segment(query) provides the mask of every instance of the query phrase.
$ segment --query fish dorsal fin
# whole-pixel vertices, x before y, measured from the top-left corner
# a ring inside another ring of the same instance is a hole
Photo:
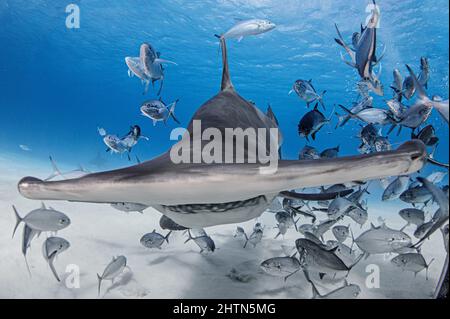
[[[378,229],[378,227],[376,227],[372,222],[371,224],[371,229]]]
[[[314,107],[315,112],[317,109],[318,111],[318,103],[316,103]]]
[[[41,209],[45,209],[43,210],[47,209],[44,203],[45,202],[41,202]]]
[[[227,50],[225,38],[221,37],[220,39],[222,54],[222,59],[223,69],[221,87],[221,91],[224,91],[229,89],[234,91],[234,88],[232,84],[229,72],[229,67],[228,63]]]

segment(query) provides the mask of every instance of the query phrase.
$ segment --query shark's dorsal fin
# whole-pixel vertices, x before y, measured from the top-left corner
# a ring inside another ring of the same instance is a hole
[[[231,78],[230,78],[228,62],[227,54],[227,50],[225,38],[221,37],[220,40],[222,53],[222,57],[223,69],[221,87],[221,91],[224,91],[230,89],[234,91],[234,88],[231,82]]]

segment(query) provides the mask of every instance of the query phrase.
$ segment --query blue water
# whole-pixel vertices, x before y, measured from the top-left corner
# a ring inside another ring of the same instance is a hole
[[[335,34],[334,23],[338,24],[345,37],[349,38],[369,14],[364,11],[368,1],[229,0],[149,1],[74,1],[80,8],[80,29],[67,29],[65,8],[70,1],[0,0],[0,151],[33,161],[45,161],[49,154],[65,165],[74,166],[81,164],[95,170],[89,162],[99,154],[108,160],[107,167],[129,166],[127,156],[108,155],[96,127],[104,127],[108,133],[125,134],[131,124],[139,124],[150,141],[141,141],[133,150],[141,160],[149,159],[165,151],[173,142],[169,140],[169,132],[177,125],[170,119],[166,127],[160,122],[156,127],[139,113],[139,107],[144,100],[156,97],[156,90],[151,89],[146,96],[142,95],[143,87],[137,79],[128,77],[124,56],[138,56],[139,46],[144,41],[152,43],[164,58],[178,62],[178,66],[167,65],[162,96],[165,101],[180,100],[175,113],[185,126],[197,108],[219,91],[221,70],[218,41],[212,34],[224,32],[235,23],[235,18],[266,18],[278,24],[276,30],[260,36],[246,38],[241,42],[229,40],[229,54],[232,80],[239,93],[265,110],[269,102],[279,120],[284,137],[283,154],[285,158],[297,158],[299,150],[307,143],[297,133],[298,120],[307,112],[304,102],[287,94],[296,79],[312,79],[317,91],[326,90],[327,117],[334,104],[350,105],[357,97],[354,86],[358,78],[356,72],[340,61],[340,49],[334,41]],[[448,98],[449,47],[449,4],[447,0],[411,0],[405,1],[379,0],[382,18],[378,36],[379,43],[387,46],[381,79],[385,87],[386,97],[376,98],[375,106],[385,108],[384,99],[391,98],[392,69],[397,67],[406,75],[405,63],[410,64],[418,73],[420,56],[428,57],[431,65],[431,76],[428,93]],[[341,155],[356,154],[359,141],[355,136],[361,127],[354,121],[335,131],[335,117],[333,123],[322,130],[312,145],[321,150],[341,144]],[[434,125],[441,140],[435,155],[441,162],[448,162],[448,127],[434,111],[428,122]],[[405,129],[399,137],[392,133],[389,140],[396,146],[409,138],[410,131]],[[19,149],[20,144],[29,146],[32,151],[28,152]],[[436,169],[428,166],[425,172]]]

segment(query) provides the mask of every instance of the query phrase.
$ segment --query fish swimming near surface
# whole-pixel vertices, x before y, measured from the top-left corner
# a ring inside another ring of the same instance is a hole
[[[325,105],[323,101],[323,97],[326,92],[326,90],[324,91],[319,95],[312,84],[312,80],[296,80],[291,91],[289,93],[290,95],[293,91],[294,92],[303,100],[307,103],[308,108],[310,104],[315,102],[319,102],[325,111]]]
[[[128,68],[128,76],[131,77],[135,76],[139,78],[144,85],[144,90],[143,94],[145,94],[148,92],[148,88],[151,81],[150,77],[146,74],[143,66],[139,57],[125,57],[125,62]]]
[[[104,280],[111,280],[112,283],[114,283],[114,279],[121,274],[122,274],[123,270],[127,267],[127,260],[125,256],[116,256],[118,257],[113,257],[111,262],[107,265],[102,274],[102,275],[97,274],[98,282],[98,296],[100,296],[101,288],[101,282]]]
[[[248,20],[240,20],[230,29],[226,32],[221,35],[217,35],[215,36],[221,39],[227,39],[236,38],[240,42],[244,37],[253,35],[257,35],[268,32],[276,28],[276,24],[268,20],[262,19],[250,19]]]
[[[348,212],[347,210],[346,215],[350,217],[351,219],[362,227],[368,220],[368,214],[367,210],[361,207],[352,207]]]
[[[51,182],[32,177],[26,177],[19,181],[18,186],[19,191],[25,198],[45,200],[62,200],[98,203],[131,202],[144,204],[152,207],[181,225],[192,228],[243,222],[260,216],[280,192],[287,190],[349,182],[356,180],[381,179],[389,176],[408,175],[423,168],[427,154],[423,143],[415,140],[407,142],[394,151],[334,159],[321,159],[314,161],[278,160],[276,172],[272,174],[263,169],[266,163],[253,163],[245,162],[241,164],[205,163],[174,163],[171,159],[171,150],[177,151],[182,146],[189,145],[189,151],[205,145],[209,141],[189,140],[193,135],[194,120],[201,120],[202,130],[212,127],[217,128],[222,132],[227,128],[275,128],[273,122],[263,113],[236,92],[230,78],[225,40],[221,39],[223,63],[223,72],[221,89],[219,93],[200,107],[194,115],[183,138],[167,152],[158,157],[146,162],[125,168],[91,174],[75,179]],[[251,149],[245,151],[252,153]]]
[[[363,110],[368,108],[372,108],[373,99],[374,98],[370,96],[366,96],[361,99],[358,103],[354,103],[352,107],[350,109],[351,112],[355,114],[358,113]],[[352,117],[349,115],[345,115],[347,116],[339,116],[339,121],[338,125],[339,127],[343,127]]]
[[[111,206],[112,207],[120,211],[127,212],[127,213],[132,212],[138,212],[142,214],[143,214],[143,211],[148,208],[148,207],[149,206],[136,203],[130,203],[123,202],[119,203],[112,203]]]
[[[439,113],[444,120],[449,124],[449,99],[445,100],[438,96],[433,96],[432,101],[433,106]]]
[[[414,95],[416,91],[416,87],[415,87],[413,78],[410,76],[406,76],[408,77],[405,77],[402,87],[402,95],[408,100],[410,100]]]
[[[329,206],[327,212],[329,219],[333,220],[337,220],[344,216],[347,210],[353,207],[357,207],[358,205],[344,197],[338,197],[332,201]]]
[[[144,247],[149,248],[154,248],[161,249],[162,244],[165,242],[169,243],[169,237],[172,232],[173,231],[169,231],[166,236],[164,236],[156,232],[156,230],[153,230],[153,232],[143,235],[141,239],[140,238],[140,242]]]
[[[163,87],[164,79],[164,71],[163,64],[167,64],[167,63],[176,65],[175,62],[163,59],[160,56],[160,52],[157,52],[151,44],[147,43],[142,43],[140,47],[140,51],[139,60],[143,70],[148,79],[146,83],[146,88],[144,92],[145,94],[148,89],[149,82],[153,84],[157,81],[161,81],[159,91],[158,89],[157,95],[160,95]]]
[[[434,261],[433,257],[428,264],[425,260],[422,254],[418,253],[407,253],[405,254],[401,254],[395,257],[391,261],[391,263],[400,268],[404,271],[409,271],[414,272],[415,276],[420,272],[426,268],[426,280],[428,280],[428,271],[430,264]]]
[[[294,257],[277,257],[271,258],[266,260],[262,262],[260,266],[263,271],[270,275],[279,277],[283,277],[285,281],[290,277],[302,269],[301,265],[298,259]]]
[[[54,261],[57,256],[58,255],[70,248],[70,243],[63,238],[59,237],[48,237],[43,244],[43,254],[44,258],[48,263],[51,270],[58,282],[60,281],[58,274],[54,266]]]
[[[176,106],[179,100],[178,99],[169,105],[163,102],[161,98],[158,100],[152,100],[146,101],[141,105],[140,110],[142,115],[149,118],[153,121],[153,126],[155,126],[158,121],[163,121],[165,125],[170,116],[177,124],[181,124],[174,114]]]

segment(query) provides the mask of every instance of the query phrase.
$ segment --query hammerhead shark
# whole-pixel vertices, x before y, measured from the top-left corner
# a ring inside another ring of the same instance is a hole
[[[421,169],[427,157],[425,146],[421,141],[414,140],[405,143],[396,150],[370,154],[330,159],[306,160],[279,160],[277,170],[271,174],[265,174],[260,171],[261,164],[248,161],[243,163],[174,163],[170,156],[170,150],[151,160],[125,168],[89,174],[79,178],[56,181],[46,181],[33,177],[26,177],[19,181],[18,186],[19,192],[26,198],[38,200],[61,200],[98,203],[113,203],[122,202],[143,204],[154,208],[180,225],[192,228],[199,228],[223,224],[240,223],[260,216],[269,206],[275,197],[280,196],[280,192],[296,189],[411,174]],[[202,130],[212,127],[224,132],[226,128],[277,128],[278,124],[237,93],[231,81],[228,63],[226,41],[222,37],[221,42],[223,71],[220,92],[201,106],[192,117],[184,136],[193,136],[193,120],[201,120]],[[181,138],[172,148],[185,141]]]

